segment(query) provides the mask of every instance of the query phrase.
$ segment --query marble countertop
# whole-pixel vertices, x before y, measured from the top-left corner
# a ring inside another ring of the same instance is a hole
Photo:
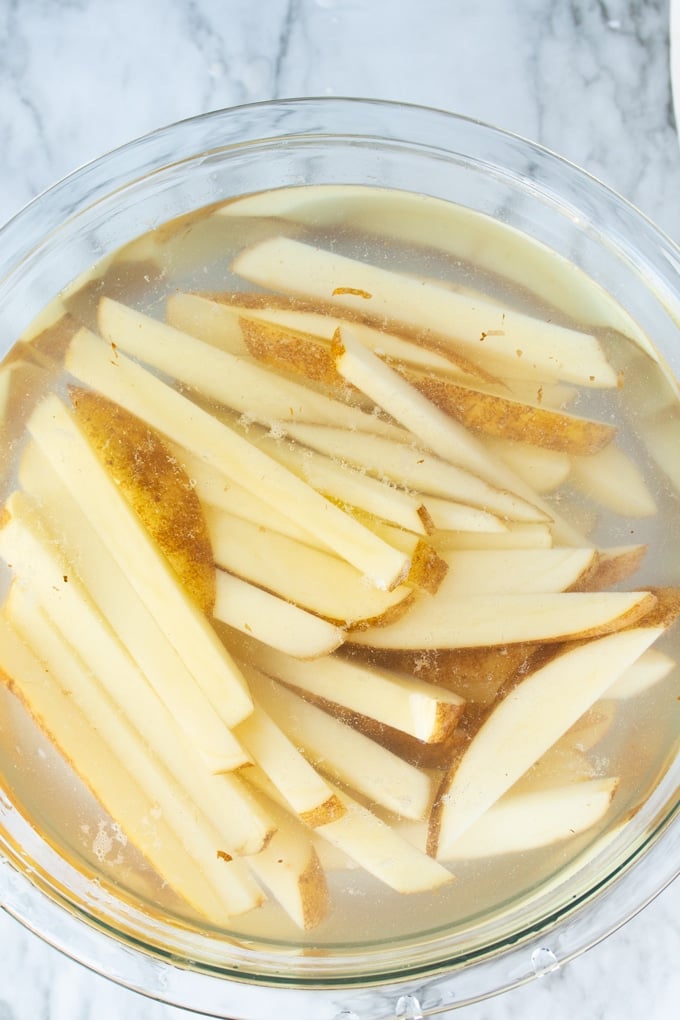
[[[668,4],[664,0],[346,0],[33,0],[1,0],[0,17],[0,223],[9,218],[30,198],[78,165],[152,128],[204,111],[274,97],[341,95],[401,100],[449,109],[493,124],[540,142],[576,163],[631,200],[673,238],[680,242],[680,148],[675,128],[668,68]],[[675,1018],[680,997],[680,883],[675,883],[625,928],[565,968],[524,987],[455,1014],[471,1020],[550,1019],[623,1020],[644,1016],[651,1020]],[[166,1020],[187,1014],[114,986],[59,955],[0,910],[0,1020]]]

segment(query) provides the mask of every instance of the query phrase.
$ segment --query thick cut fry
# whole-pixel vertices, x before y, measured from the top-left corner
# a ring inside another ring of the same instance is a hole
[[[309,833],[277,805],[269,801],[266,808],[276,821],[276,831],[270,843],[258,854],[248,858],[247,863],[258,880],[277,901],[298,927],[305,931],[313,930],[327,917],[329,903],[329,893],[325,872]]]
[[[624,700],[637,696],[664,680],[673,670],[676,666],[675,660],[665,653],[654,648],[650,648],[634,663],[630,666],[612,686],[607,689],[606,695],[607,699]]]
[[[330,654],[344,641],[344,634],[342,629],[282,599],[222,570],[217,571],[217,596],[214,614],[217,619],[244,633],[252,636],[280,651],[300,659],[311,659]]]
[[[406,608],[412,597],[412,590],[404,585],[387,592],[370,586],[356,569],[333,555],[297,542],[273,531],[267,531],[239,518],[206,507],[206,515],[216,562],[220,567],[336,624],[354,626],[385,622]]]
[[[662,633],[661,628],[640,627],[609,635],[571,648],[533,673],[498,703],[475,735],[459,761],[442,782],[431,817],[427,851],[438,857],[448,857],[457,841],[576,721]]]
[[[21,637],[3,612],[0,616],[0,669],[4,675],[2,679],[24,704],[37,723],[103,807],[119,825],[122,832],[150,863],[161,879],[182,899],[202,916],[217,924],[229,921],[230,914],[197,858],[188,855],[181,819],[171,812],[162,814],[154,810],[159,801],[149,796],[142,777],[134,771],[133,759],[121,758],[122,744],[110,745],[89,723],[87,718],[76,705],[69,689],[69,678],[64,678],[64,687],[60,686],[53,672],[45,668],[45,663]],[[229,871],[223,877],[229,883]]]
[[[250,716],[236,728],[237,737],[244,743],[258,766],[268,777],[295,813],[307,824],[314,828],[344,814],[344,809],[337,797],[310,762],[291,741],[263,707],[265,700],[261,698],[261,678],[254,669],[244,666],[244,670],[256,695],[256,704]]]
[[[256,906],[263,898],[245,868],[238,861],[226,871],[216,856],[220,845],[220,837],[211,817],[199,814],[191,796],[177,784],[153,754],[149,754],[143,737],[129,722],[126,715],[101,688],[97,677],[88,670],[57,629],[18,585],[14,585],[6,608],[9,619],[24,640],[34,648],[40,647],[40,658],[62,690],[66,691],[92,728],[126,765],[148,798],[151,805],[160,809],[171,828],[179,837],[186,851],[186,870],[198,867],[212,886],[219,912],[239,913]],[[67,756],[77,753],[77,749],[66,748]]]
[[[473,474],[411,445],[376,436],[363,435],[328,426],[302,425],[288,425],[287,432],[301,443],[329,456],[354,465],[379,478],[387,478],[394,482],[421,492],[468,504],[512,520],[536,522],[546,520],[546,515],[524,500],[489,484]]]
[[[617,378],[594,336],[546,323],[498,305],[479,303],[471,308],[468,298],[436,286],[430,286],[393,272],[284,237],[263,241],[238,255],[231,265],[235,273],[266,288],[331,302],[392,326],[405,325],[415,330],[433,333],[439,343],[485,363],[488,356],[505,365],[512,366],[519,360],[526,374],[537,373],[548,379],[557,378],[587,386],[616,387]]]
[[[353,632],[347,639],[352,643],[376,648],[412,649],[459,648],[509,644],[528,641],[552,642],[599,636],[633,625],[650,612],[656,604],[656,597],[649,592],[485,594],[446,598],[422,596],[415,602],[405,617],[387,625]]]
[[[378,588],[389,589],[394,587],[408,574],[408,559],[390,547],[278,463],[259,451],[247,440],[121,354],[112,360],[106,345],[84,330],[72,340],[67,357],[67,367],[77,377],[122,405],[175,442],[186,447],[269,503],[292,514],[311,532],[368,577]]]
[[[484,435],[523,442],[553,451],[580,456],[597,453],[610,443],[616,432],[614,427],[603,422],[566,414],[533,404],[462,385],[452,380],[437,378],[432,375],[418,375],[402,369],[403,376],[437,407],[470,429]]]
[[[459,503],[436,496],[429,495],[424,498],[424,507],[435,528],[446,531],[465,532],[488,534],[501,534],[507,531],[507,527],[499,517],[478,508]]]
[[[228,725],[232,725],[248,714],[252,706],[245,684],[238,670],[207,620],[177,580],[174,572],[144,529],[135,513],[121,495],[66,408],[54,395],[47,398],[37,407],[28,423],[28,430],[111,552],[203,691]]]
[[[241,784],[231,775],[211,775],[199,755],[197,747],[185,737],[169,711],[148,684],[144,676],[126,654],[117,639],[89,601],[75,578],[63,582],[63,576],[51,570],[44,549],[13,521],[5,529],[12,548],[23,592],[30,592],[30,597],[19,603],[23,620],[33,605],[44,612],[97,681],[105,694],[143,739],[149,755],[165,767],[178,783],[214,821],[224,845],[234,854],[258,852],[271,836],[273,827],[257,804],[249,801]],[[239,765],[250,759],[233,740],[240,753]],[[12,607],[20,597],[15,592],[11,602]]]
[[[438,590],[440,599],[475,594],[549,592],[560,592],[578,586],[580,580],[588,575],[597,561],[597,555],[595,549],[558,548],[545,549],[473,550],[460,550],[447,553],[443,557],[449,569]]]
[[[210,771],[218,772],[233,769],[245,763],[247,757],[204,692],[200,689],[167,637],[138,595],[127,577],[78,505],[35,444],[30,443],[25,450],[20,467],[20,480],[26,493],[40,505],[40,515],[50,533],[44,546],[51,550],[53,583],[63,587],[65,577],[79,578],[103,619],[107,621],[169,711],[177,720],[187,738],[199,751]],[[8,501],[12,514],[35,535],[39,535],[35,513],[21,493]],[[46,558],[39,544],[33,543],[29,558],[35,564],[37,557]],[[56,563],[56,549],[63,553],[63,563]]]
[[[380,419],[270,371],[255,362],[231,355],[109,298],[103,298],[99,305],[98,321],[101,334],[116,350],[124,351],[208,397],[236,410],[252,421],[258,421],[267,426],[277,422],[291,420],[339,424],[346,428],[364,430],[386,435],[399,434],[394,426]]]
[[[188,478],[161,437],[140,420],[119,406],[98,394],[72,386],[70,394],[75,410],[76,420],[113,480],[138,515],[147,532],[155,539],[161,551],[168,559],[185,589],[204,612],[211,613],[215,603],[215,570],[210,541],[200,502]]]
[[[619,448],[612,445],[591,456],[573,456],[570,482],[584,494],[615,513],[627,517],[640,517],[653,516],[657,510],[655,501],[638,466]]]
[[[503,531],[496,532],[458,531],[438,532],[432,536],[431,541],[440,554],[444,556],[456,550],[493,550],[532,549],[541,550],[550,549],[553,545],[553,536],[550,527],[546,524],[538,523],[508,522]],[[426,496],[428,508],[430,498]]]
[[[523,852],[552,845],[584,832],[602,822],[612,802],[619,783],[618,778],[599,778],[525,793],[510,792],[491,807],[459,838],[452,843],[442,860],[453,861],[469,860]],[[424,847],[427,835],[424,826],[404,825],[398,829],[418,847]]]
[[[291,686],[337,706],[339,710],[347,709],[409,734],[421,741],[434,743],[441,742],[453,732],[464,708],[464,698],[407,675],[334,656],[312,663],[299,662],[268,648],[250,643],[248,653],[262,672]]]
[[[487,437],[485,439],[485,444],[492,453],[537,493],[541,495],[552,493],[568,480],[571,469],[571,460],[568,454],[523,442]]]
[[[642,564],[647,550],[647,545],[630,545],[598,550],[591,569],[573,586],[573,590],[588,591],[602,590],[613,587],[635,574]]]
[[[266,676],[252,680],[255,694],[287,735],[317,769],[331,776],[333,780],[351,788],[370,801],[408,818],[423,818],[430,809],[433,794],[432,781],[425,773],[415,768],[356,730]]]

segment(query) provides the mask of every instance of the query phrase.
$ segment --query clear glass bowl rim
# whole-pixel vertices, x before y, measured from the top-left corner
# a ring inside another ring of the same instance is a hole
[[[637,209],[587,173],[539,145],[470,118],[441,110],[384,101],[322,97],[257,103],[204,114],[168,126],[134,140],[81,167],[34,199],[0,229],[0,282],[15,271],[68,216],[125,186],[129,181],[196,154],[208,139],[217,147],[223,146],[214,132],[219,128],[232,128],[226,144],[239,146],[259,141],[284,141],[298,120],[313,113],[329,125],[323,136],[335,136],[334,120],[357,115],[356,137],[368,141],[374,136],[364,123],[373,113],[407,123],[407,128],[394,128],[393,139],[418,145],[420,131],[430,146],[436,130],[442,129],[441,151],[446,152],[446,126],[464,125],[480,136],[499,138],[535,156],[541,168],[554,170],[583,183],[628,226],[645,258],[656,258],[655,269],[662,279],[664,298],[675,321],[680,323],[680,249]],[[42,938],[86,966],[126,986],[163,1001],[215,1016],[222,996],[225,979],[186,970],[175,961],[143,955],[100,930],[89,929],[15,871],[9,862],[0,859],[0,904]],[[554,924],[549,926],[557,966],[579,954],[623,925],[680,873],[680,819],[667,817],[662,840],[654,839],[641,860],[631,861],[620,877],[597,897],[595,912],[589,903],[576,920],[588,914],[588,923],[571,925],[555,940]],[[545,930],[532,939],[526,932],[521,947],[471,966],[468,981],[455,980],[442,1009],[426,1009],[427,1016],[483,998],[531,979],[538,971],[528,963],[533,952],[544,947]],[[334,990],[326,992],[321,988],[304,990],[315,997],[314,1020],[341,1016]],[[238,992],[245,1005],[228,1005],[229,1010],[257,1008],[269,988],[239,984]],[[275,113],[285,114],[284,128],[271,131]],[[410,981],[400,982],[392,976],[400,995],[409,994]],[[278,986],[277,994],[300,995],[298,989]],[[302,123],[293,134],[306,134]],[[250,1020],[251,1012],[241,1014],[245,1020]],[[443,989],[448,977],[441,977]]]

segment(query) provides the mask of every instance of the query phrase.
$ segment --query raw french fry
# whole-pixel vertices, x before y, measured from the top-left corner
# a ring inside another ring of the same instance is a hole
[[[552,520],[555,533],[566,544],[583,544],[574,528],[560,517],[555,508],[549,508],[542,499],[500,461],[494,459],[486,447],[462,425],[443,413],[396,372],[360,344],[349,331],[339,332],[334,342],[337,367],[342,374],[415,435],[426,447],[444,460],[468,470],[497,487],[504,489],[533,508],[533,517],[514,515],[517,520]]]
[[[680,493],[680,459],[677,454],[680,447],[680,418],[676,406],[671,410],[666,410],[655,416],[651,416],[640,423],[640,429],[643,441],[653,459],[668,478],[676,491]]]
[[[453,875],[429,856],[413,847],[392,828],[345,793],[336,791],[345,808],[345,814],[337,820],[316,829],[317,833],[346,854],[377,878],[398,892],[411,893],[434,889],[450,883],[453,879]]]
[[[398,372],[384,363],[371,351],[364,347],[349,328],[336,332],[332,348],[336,367],[339,373],[413,434],[426,448],[443,460],[473,472],[492,484],[512,488],[512,480],[508,480],[509,472],[494,460],[480,441],[470,433],[466,427],[443,411]]]
[[[285,237],[278,237],[263,241],[240,253],[232,263],[233,271],[249,281],[270,289],[327,301],[396,327],[400,324],[422,332],[425,341],[429,330],[438,342],[486,364],[491,357],[508,368],[521,359],[524,374],[538,373],[542,377],[576,382],[585,386],[616,387],[617,376],[607,361],[595,337],[536,319],[491,303],[471,307],[466,297],[435,286],[427,286],[405,276]]]
[[[407,818],[423,818],[429,810],[433,795],[432,781],[425,773],[415,768],[356,730],[262,674],[252,680],[255,695],[295,745],[315,767],[346,787],[350,787],[373,803],[379,804]]]
[[[346,626],[366,625],[370,622],[380,624],[405,610],[412,598],[412,590],[403,584],[389,592],[370,586],[356,569],[333,555],[297,542],[273,531],[265,531],[243,520],[206,507],[206,515],[216,562],[220,567],[334,623]]]
[[[640,567],[644,559],[647,549],[647,545],[633,545],[629,546],[612,547],[598,550],[591,570],[584,575],[572,589],[586,591],[603,590],[614,586],[631,577]]]
[[[247,863],[258,880],[277,901],[298,927],[305,931],[313,930],[326,918],[329,906],[329,895],[324,867],[308,833],[294,822],[293,818],[270,801],[267,805],[267,811],[275,818],[276,830],[269,844],[258,854],[248,858]]]
[[[103,298],[99,304],[98,321],[100,333],[115,351],[120,350],[171,376],[200,393],[237,411],[251,420],[267,425],[289,420],[334,423],[344,427],[393,436],[399,434],[394,426],[374,415],[366,413],[268,370],[255,362],[229,354],[109,298]]]
[[[553,537],[550,526],[541,523],[523,522],[508,522],[503,532],[491,532],[460,531],[440,532],[432,536],[432,543],[442,556],[455,550],[477,550],[548,549],[553,546]],[[430,498],[426,496],[428,508]]]
[[[219,915],[241,913],[257,905],[263,898],[243,865],[235,860],[229,869],[221,868],[217,853],[221,840],[211,817],[198,814],[191,795],[180,789],[175,777],[171,777],[155,756],[149,754],[144,739],[129,722],[126,716],[103,691],[96,676],[90,672],[44,613],[27,595],[24,589],[15,584],[6,603],[6,612],[11,623],[33,650],[40,647],[40,659],[51,675],[86,719],[86,725],[93,728],[104,742],[130,770],[144,792],[152,809],[159,808],[171,829],[179,838],[185,850],[185,868],[187,872],[199,868],[212,888]],[[67,747],[66,756],[78,753],[76,748]]]
[[[139,597],[126,574],[111,555],[90,522],[35,444],[29,443],[20,464],[19,478],[26,494],[40,506],[40,516],[48,531],[41,529],[35,513],[23,494],[15,494],[8,504],[12,513],[38,540],[38,546],[32,542],[31,563],[39,557],[45,560],[45,547],[51,551],[53,581],[59,586],[64,584],[63,578],[75,574],[72,580],[80,581],[104,620],[108,622],[131,657],[145,675],[152,687],[185,732],[187,739],[197,747],[208,768],[215,772],[236,768],[247,761],[247,756],[205,694],[198,686],[166,635]],[[14,561],[16,554],[0,531],[0,545]],[[63,562],[56,562],[57,549],[61,551]]]
[[[464,699],[458,695],[438,688],[408,675],[335,656],[313,663],[299,662],[269,648],[251,643],[248,647],[248,654],[262,672],[300,690],[343,708],[368,717],[411,735],[420,741],[434,743],[441,742],[453,732],[464,708]]]
[[[659,627],[638,627],[616,633],[572,647],[518,684],[499,702],[479,729],[457,763],[442,782],[431,817],[428,838],[428,851],[436,857],[446,858],[457,841],[576,721],[663,632]]]
[[[276,531],[298,541],[320,548],[327,548],[325,543],[304,529],[290,516],[280,512],[276,507],[265,502],[220,471],[213,465],[177,445],[171,444],[177,459],[189,476],[195,491],[202,503],[270,530]]]
[[[575,746],[568,731],[536,761],[511,788],[506,796],[524,795],[550,789],[556,786],[569,786],[598,778],[597,767],[584,751]]]
[[[610,730],[616,715],[616,703],[608,698],[605,700],[601,699],[596,702],[567,730],[562,739],[565,744],[583,752],[589,751],[603,740]]]
[[[166,319],[168,324],[174,328],[238,356],[244,356],[250,353],[242,336],[238,311],[233,309],[225,302],[213,300],[203,295],[187,292],[177,292],[169,295],[166,304]]]
[[[448,848],[445,855],[438,859],[452,862],[525,852],[557,843],[586,831],[601,822],[607,813],[617,789],[619,781],[616,777],[592,779],[582,782],[524,793],[509,792],[491,807],[457,839]],[[427,836],[424,825],[401,825],[398,830],[420,848],[424,846]]]
[[[150,756],[160,762],[214,822],[225,847],[235,854],[258,852],[270,838],[273,828],[260,807],[249,799],[238,780],[227,774],[211,775],[192,741],[187,740],[171,714],[126,653],[106,622],[89,601],[75,577],[64,580],[50,561],[49,550],[33,539],[35,535],[14,518],[0,535],[5,557],[7,543],[11,547],[19,581],[21,595],[14,593],[9,600],[10,612],[19,613],[26,627],[32,610],[44,612],[101,687],[104,696],[141,736]],[[239,765],[250,760],[240,747]]]
[[[52,671],[46,670],[44,662],[20,636],[3,611],[0,615],[0,668],[4,675],[2,679],[23,703],[41,728],[131,842],[150,863],[162,880],[182,899],[202,916],[217,924],[227,922],[231,915],[207,874],[200,866],[201,857],[192,859],[184,844],[184,832],[181,826],[181,811],[161,814],[152,810],[157,801],[150,798],[138,773],[134,772],[134,758],[121,757],[122,744],[112,746],[92,727],[71,696],[67,682],[61,687]],[[229,883],[229,870],[223,878]]]
[[[352,632],[347,638],[351,643],[378,648],[410,649],[458,648],[509,644],[528,641],[552,642],[599,636],[631,626],[649,613],[656,603],[656,597],[649,592],[590,592],[576,593],[484,594],[446,598],[422,596],[414,603],[405,617],[383,626]]]
[[[546,549],[460,550],[447,553],[443,557],[449,569],[439,588],[439,598],[489,593],[536,592],[560,592],[577,586],[581,578],[587,577],[597,560],[595,549],[557,548]]]
[[[607,689],[606,695],[607,699],[624,700],[637,696],[664,680],[673,670],[676,666],[675,660],[665,653],[654,648],[650,648],[631,665],[612,686]]]
[[[252,706],[246,686],[238,670],[205,617],[185,592],[173,571],[118,490],[81,432],[72,416],[56,396],[49,396],[35,409],[28,423],[28,430],[128,577],[142,600],[170,640],[189,671],[229,727],[249,713]]]
[[[480,509],[428,494],[424,499],[424,507],[435,528],[447,531],[468,532],[490,534],[501,534],[507,531],[507,527],[499,517]]]
[[[541,495],[553,492],[566,482],[571,470],[571,460],[567,454],[522,442],[486,437],[485,444],[493,454],[506,464],[509,468],[537,493]]]
[[[115,483],[138,515],[145,528],[168,559],[185,589],[204,612],[211,613],[215,603],[215,570],[210,541],[201,506],[189,479],[159,435],[139,419],[99,394],[72,386],[70,392],[77,422]]]
[[[267,502],[291,513],[311,532],[364,573],[376,587],[389,590],[397,585],[408,572],[409,565],[406,557],[392,549],[353,519],[279,464],[260,452],[244,438],[121,354],[111,360],[107,346],[91,334],[82,331],[72,339],[67,356],[67,367],[77,377],[146,421],[160,432],[209,462]]]
[[[252,714],[236,728],[237,736],[249,750],[253,760],[268,777],[292,809],[305,823],[314,828],[337,818],[344,814],[344,809],[337,797],[310,762],[291,741],[263,707],[268,702],[262,698],[260,678],[256,671],[244,665],[244,670],[255,693],[256,701]]]
[[[429,511],[418,498],[392,484],[379,480],[336,460],[289,440],[271,435],[258,434],[251,428],[248,436],[258,447],[283,464],[329,498],[359,509],[420,535],[424,535],[432,531],[433,525]]]
[[[381,437],[355,433],[329,426],[301,425],[287,425],[286,432],[301,443],[329,456],[348,462],[380,478],[385,478],[418,491],[474,506],[512,520],[541,522],[546,520],[546,515],[526,501],[487,483],[475,475],[424,451],[415,446]]]
[[[603,450],[615,435],[616,429],[607,423],[567,414],[531,403],[525,403],[511,397],[491,393],[432,375],[416,374],[400,368],[402,375],[421,393],[438,408],[472,430],[485,435],[532,444],[537,447],[572,455],[587,456]]]
[[[573,456],[570,478],[570,483],[587,496],[613,512],[626,517],[640,517],[653,516],[657,511],[656,504],[640,470],[625,452],[612,444],[591,456]]]
[[[442,256],[475,263],[487,271],[520,285],[572,318],[577,308],[581,321],[618,329],[648,343],[632,319],[601,289],[594,289],[587,277],[565,258],[514,228],[465,208],[435,197],[376,188],[342,185],[306,185],[249,195],[223,206],[216,215],[240,217],[274,216],[318,228],[341,223],[346,230],[349,223],[363,232],[436,251]]]
[[[409,557],[411,566],[405,583],[433,594],[438,590],[448,570],[447,564],[430,543],[417,535],[383,522],[357,511],[357,516],[368,527],[390,544],[404,552]]]
[[[280,651],[300,659],[312,659],[329,654],[342,644],[344,637],[342,629],[272,594],[222,570],[217,571],[217,595],[214,613],[216,618],[242,632],[252,636]]]

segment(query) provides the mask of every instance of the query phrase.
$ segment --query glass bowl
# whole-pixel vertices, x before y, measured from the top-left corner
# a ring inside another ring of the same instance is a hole
[[[435,110],[364,100],[311,99],[258,104],[209,114],[152,133],[85,166],[35,200],[0,231],[0,316],[4,355],[47,304],[99,261],[149,230],[200,207],[255,192],[306,185],[363,185],[425,194],[486,215],[506,229],[508,261],[523,250],[522,234],[532,239],[544,267],[572,265],[576,295],[581,271],[618,302],[622,325],[645,349],[650,336],[670,391],[680,375],[680,250],[642,215],[587,174],[532,143],[471,120]],[[671,755],[644,802],[611,839],[583,845],[581,855],[553,881],[539,882],[533,893],[455,929],[414,917],[411,932],[320,945],[285,945],[177,924],[125,897],[61,855],[49,830],[44,832],[22,811],[20,774],[34,767],[29,745],[4,751],[0,812],[0,899],[4,908],[42,938],[90,968],[150,997],[212,1016],[246,1020],[268,1020],[274,1009],[302,1020],[374,1020],[432,1016],[484,998],[560,966],[619,927],[673,880],[680,867],[680,761]]]

